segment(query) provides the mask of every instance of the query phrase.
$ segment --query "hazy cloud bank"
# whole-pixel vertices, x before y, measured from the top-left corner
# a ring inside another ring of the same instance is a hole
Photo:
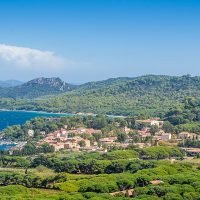
[[[48,51],[43,51],[35,49],[13,46],[2,44],[0,44],[0,61],[10,66],[21,69],[26,70],[34,70],[34,71],[46,69],[52,70],[64,67],[64,66],[69,63],[64,58],[57,56],[54,52]],[[5,66],[0,66],[3,67]]]

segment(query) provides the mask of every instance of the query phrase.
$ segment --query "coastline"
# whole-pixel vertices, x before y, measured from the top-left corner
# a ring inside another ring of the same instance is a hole
[[[48,114],[63,115],[76,115],[78,114],[70,113],[57,113],[44,111],[40,111],[28,110],[18,110],[4,109],[0,109],[0,113],[1,111],[8,112],[20,112],[35,113]]]
[[[84,113],[80,112],[76,113],[57,113],[41,111],[25,110],[18,110],[4,109],[0,109],[0,114],[1,112],[4,116],[4,113],[7,113],[7,116],[13,115],[12,114],[13,111],[14,115],[17,115],[17,113],[20,113],[18,117],[21,118],[20,116],[22,115],[22,119],[24,114],[25,116],[25,113],[30,113],[30,115],[35,115],[39,117],[44,117],[42,116],[51,117],[61,117],[80,116],[96,116],[96,114],[90,113]],[[13,146],[18,145],[18,142],[9,141],[0,139],[0,150],[3,149],[7,149],[9,146],[9,148]],[[9,123],[1,128],[0,127],[0,132],[5,128],[9,126],[11,126],[24,123],[26,120],[30,120],[28,119],[26,119],[23,123],[23,121],[11,124]],[[126,117],[124,116],[106,115],[107,116],[112,118],[119,117]],[[9,116],[8,121],[10,120],[10,117]],[[31,117],[30,119],[31,119],[35,117]],[[9,113],[10,112],[12,113]]]
[[[89,113],[78,112],[76,113],[65,113],[61,112],[57,113],[44,111],[40,111],[28,110],[18,110],[4,109],[0,109],[0,113],[1,111],[14,112],[21,112],[34,113],[49,114],[49,115],[51,114],[55,115],[72,116],[80,115],[87,116],[95,116],[99,114]],[[110,115],[104,114],[109,117],[115,117],[124,118],[127,116],[112,115]]]

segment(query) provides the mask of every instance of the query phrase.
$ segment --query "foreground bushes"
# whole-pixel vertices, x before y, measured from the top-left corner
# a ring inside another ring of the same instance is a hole
[[[182,158],[183,154],[179,148],[171,147],[149,147],[144,149],[137,152],[133,150],[118,150],[109,152],[102,155],[92,153],[88,154],[78,155],[72,158],[68,157],[61,158],[59,157],[50,157],[42,155],[34,159],[31,164],[31,167],[36,167],[40,165],[43,165],[49,168],[53,169],[57,172],[79,173],[90,174],[116,173],[129,172],[137,172],[138,170],[155,167],[154,162],[149,161],[139,160],[138,157],[146,159],[158,159],[156,160],[163,159],[173,157],[177,157]]]
[[[149,199],[169,200],[173,199],[192,200],[199,200],[200,188],[200,171],[192,166],[187,164],[178,163],[172,164],[166,161],[158,161],[150,168],[138,169],[135,173],[128,172],[109,174],[90,175],[78,174],[72,174],[60,173],[50,177],[43,178],[29,174],[10,173],[0,172],[0,185],[11,185],[6,187],[0,187],[0,193],[2,196],[6,196],[11,193],[16,197],[21,196],[25,199],[29,199],[36,192],[43,200],[47,197],[52,200],[56,199],[59,200],[81,199],[83,200],[88,199],[108,199],[115,199],[126,200],[128,197],[112,197],[109,193],[130,189],[134,189],[135,199],[140,199],[144,200]],[[129,167],[135,165],[134,168],[149,165],[149,161],[134,160]],[[50,188],[53,193],[50,197],[46,192],[45,195],[43,190],[31,189],[32,188]],[[157,185],[150,184],[152,180],[162,180],[161,184]],[[26,189],[22,189],[24,185]]]

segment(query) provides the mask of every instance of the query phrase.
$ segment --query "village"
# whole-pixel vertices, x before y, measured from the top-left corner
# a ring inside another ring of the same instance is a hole
[[[59,151],[62,150],[80,152],[78,151],[92,152],[96,151],[101,152],[106,152],[112,148],[126,149],[131,145],[137,146],[139,148],[162,145],[177,146],[180,142],[184,143],[185,140],[188,139],[199,141],[200,137],[197,133],[181,132],[177,134],[167,133],[162,129],[164,122],[157,118],[151,118],[153,119],[141,120],[136,120],[135,125],[136,129],[131,129],[126,126],[120,129],[121,134],[115,135],[111,130],[110,133],[105,136],[103,136],[101,129],[97,129],[82,127],[75,128],[75,127],[70,128],[66,125],[62,128],[50,133],[46,134],[44,130],[39,133],[44,137],[35,143],[37,148],[44,144],[48,144],[51,146],[53,146],[55,151]],[[188,155],[194,156],[200,154],[200,148],[185,148],[181,148],[186,151]],[[20,142],[9,150],[11,155],[14,150],[21,150],[27,142]],[[30,138],[34,138],[34,130],[28,129],[28,134]],[[60,118],[48,118],[48,121],[52,121],[59,122]],[[154,132],[152,132],[152,127],[154,127]],[[120,136],[122,137],[120,140]]]

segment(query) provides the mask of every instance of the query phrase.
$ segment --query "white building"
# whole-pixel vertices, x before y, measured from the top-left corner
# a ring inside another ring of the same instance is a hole
[[[160,129],[162,127],[164,122],[157,119],[148,119],[146,120],[137,120],[135,121],[135,125],[138,126],[143,125],[147,127],[155,125],[159,127]]]
[[[171,133],[163,133],[161,136],[161,140],[166,141],[172,140],[171,139],[172,137]]]
[[[30,129],[28,131],[28,135],[29,137],[33,137],[34,135],[34,130]]]
[[[178,138],[183,139],[191,139],[200,140],[200,138],[198,134],[194,133],[184,132],[182,132],[178,134]]]
[[[44,135],[43,136],[47,133],[44,131],[40,131],[40,135]]]

